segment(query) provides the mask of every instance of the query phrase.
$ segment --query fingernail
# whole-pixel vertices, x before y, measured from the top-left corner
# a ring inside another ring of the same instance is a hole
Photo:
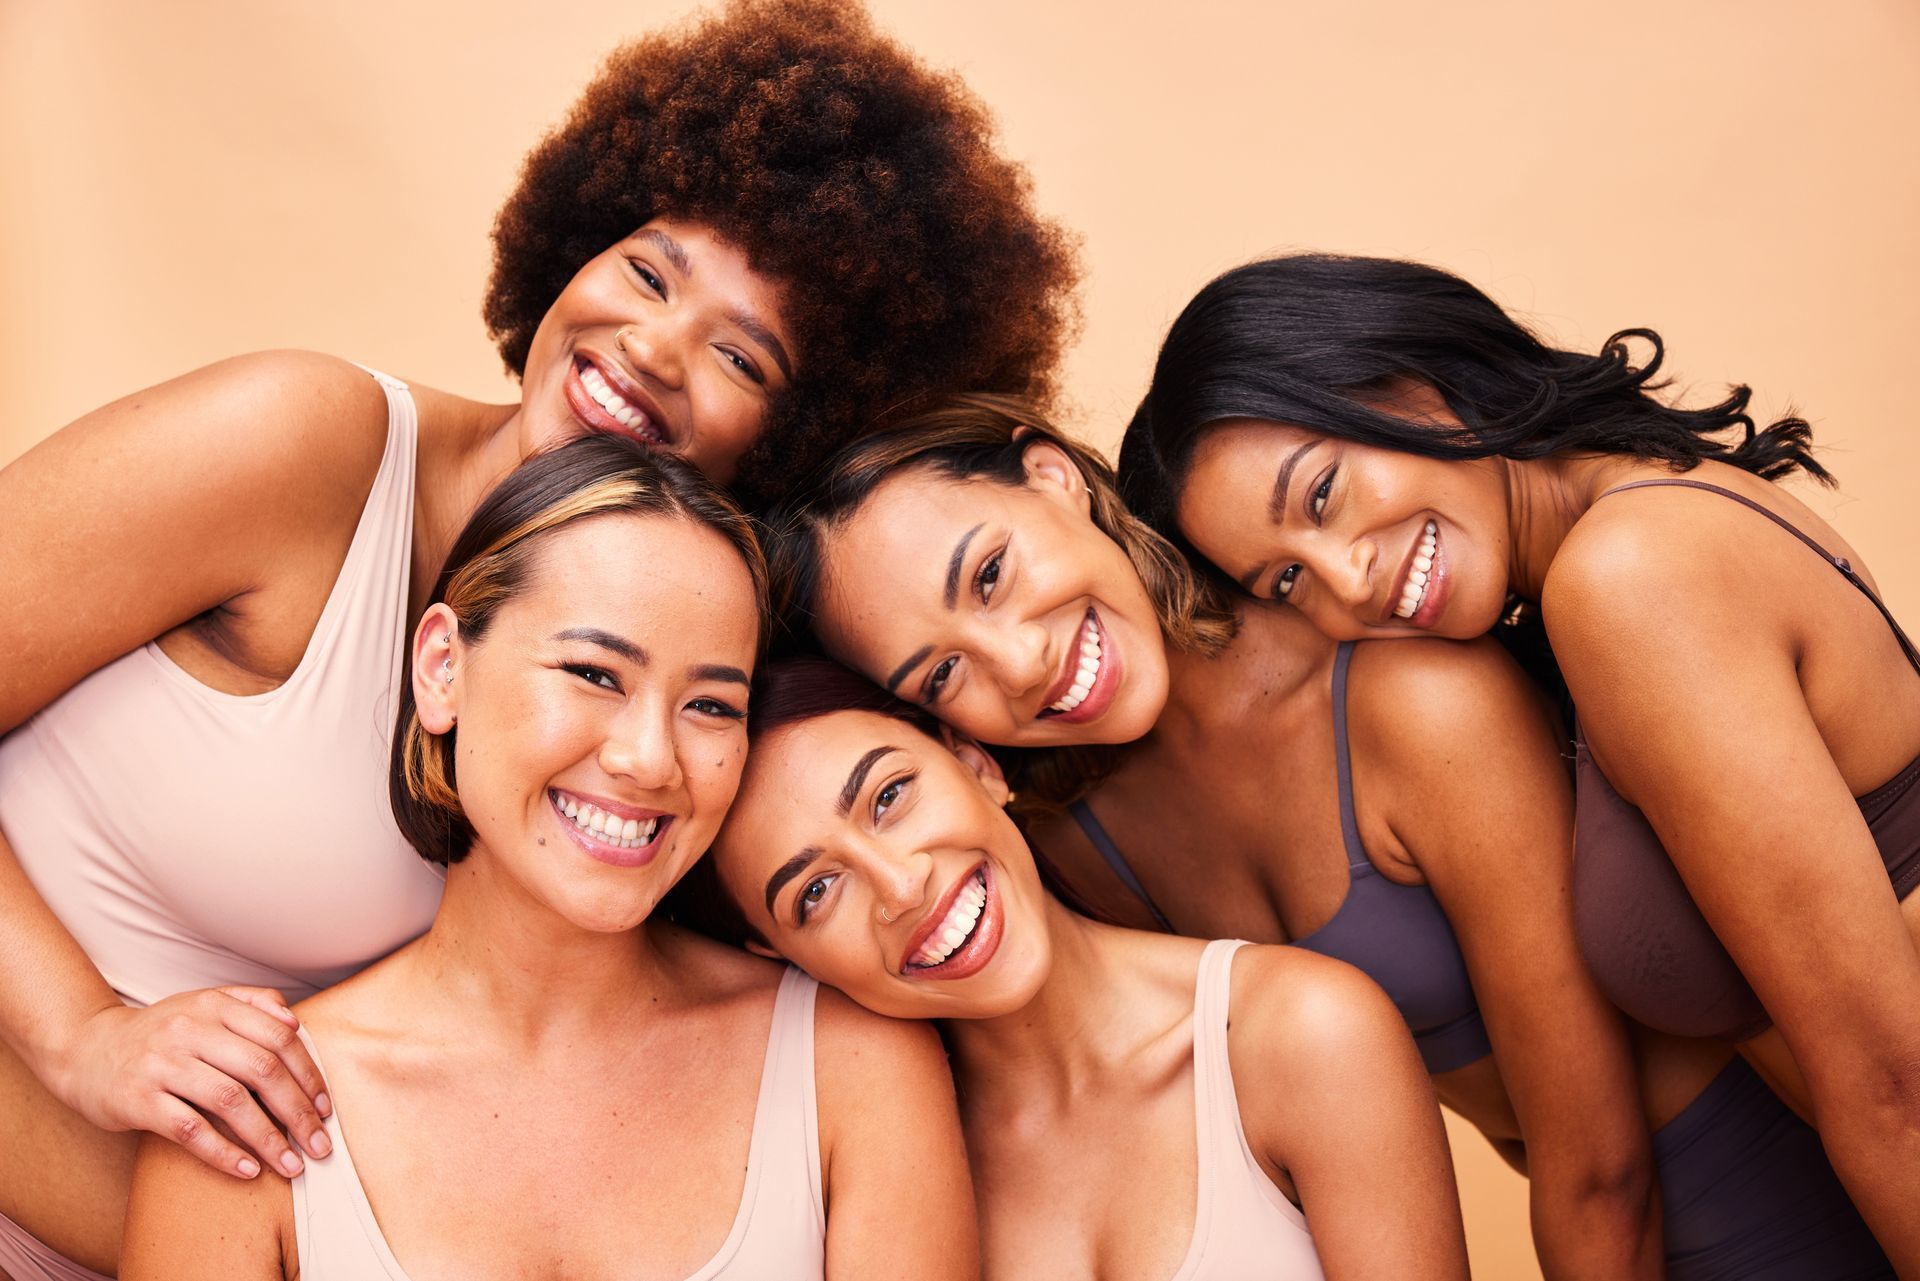
[[[242,1177],[250,1179],[256,1177],[260,1172],[260,1165],[251,1159],[243,1158],[238,1164],[238,1171]]]
[[[290,1150],[283,1154],[280,1160],[280,1167],[287,1176],[291,1177],[298,1176],[304,1167],[297,1154]]]
[[[315,1106],[319,1114],[324,1118],[330,1117],[332,1113],[332,1108],[329,1095],[323,1092],[315,1097]]]
[[[329,1138],[324,1131],[315,1131],[309,1138],[309,1149],[316,1158],[323,1158],[329,1155],[331,1147]]]

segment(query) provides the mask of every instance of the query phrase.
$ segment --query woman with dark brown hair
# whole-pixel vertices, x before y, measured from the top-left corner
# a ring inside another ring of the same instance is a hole
[[[371,1277],[685,1276],[710,1281],[871,1276],[884,1271],[961,1280],[976,1274],[973,1214],[952,1092],[932,1030],[873,1017],[804,978],[651,917],[663,896],[704,852],[736,791],[745,754],[749,683],[764,627],[764,567],[747,519],[687,466],[619,440],[590,438],[529,460],[491,493],[457,540],[415,633],[389,776],[395,818],[421,858],[446,869],[446,892],[427,935],[299,1007],[301,1044],[329,1067],[331,1152],[294,1177],[235,1181],[162,1138],[148,1137],[137,1168],[121,1271],[131,1281],[210,1275],[233,1281],[358,1281]]]
[[[455,533],[482,495],[525,456],[586,433],[625,436],[677,455],[751,499],[766,498],[847,426],[869,422],[916,395],[973,382],[1045,394],[1070,316],[1074,269],[1063,233],[1033,212],[1024,173],[995,152],[985,111],[958,85],[881,36],[848,0],[743,0],[718,17],[644,39],[614,55],[565,124],[537,148],[499,220],[487,319],[523,392],[517,404],[485,405],[302,352],[242,356],[123,399],[63,429],[0,473],[0,731],[0,1044],[0,1271],[27,1278],[113,1270],[136,1129],[170,1136],[231,1175],[292,1170],[326,1150],[322,1121],[332,1101],[285,1005],[344,977],[427,927],[441,883],[408,849],[378,797],[403,648]],[[130,723],[164,731],[170,747],[158,755],[122,751]]]

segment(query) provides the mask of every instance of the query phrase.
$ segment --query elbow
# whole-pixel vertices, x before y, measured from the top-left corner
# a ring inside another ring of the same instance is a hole
[[[1609,1144],[1588,1144],[1555,1160],[1537,1149],[1531,1153],[1532,1179],[1537,1197],[1555,1204],[1577,1220],[1643,1221],[1657,1211],[1657,1184],[1652,1152],[1644,1133],[1636,1133]]]
[[[1908,1142],[1920,1141],[1920,1039],[1902,1045],[1883,1043],[1862,1059],[1853,1072],[1807,1071],[1820,1130],[1831,1137],[1835,1132],[1864,1131],[1883,1136],[1901,1136]]]

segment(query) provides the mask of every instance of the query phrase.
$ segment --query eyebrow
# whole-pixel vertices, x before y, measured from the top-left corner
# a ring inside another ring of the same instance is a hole
[[[765,325],[754,316],[745,312],[735,311],[729,313],[728,319],[754,342],[764,348],[788,380],[793,380],[793,371],[789,355],[779,338]]]
[[[944,606],[950,611],[954,609],[956,604],[960,577],[968,547],[973,539],[983,527],[983,522],[971,528],[959,539],[951,555],[944,587]]]
[[[665,232],[656,228],[650,228],[640,232],[640,238],[651,244],[659,250],[682,276],[691,277],[693,273],[691,264],[685,250],[678,242]]]
[[[849,774],[842,788],[836,804],[837,812],[843,817],[847,816],[871,769],[879,760],[900,749],[892,745],[884,745],[869,750],[858,760]]]
[[[694,667],[692,674],[696,680],[711,680],[735,683],[751,688],[750,677],[741,669],[730,665],[710,664]]]
[[[644,666],[650,662],[649,656],[643,648],[620,636],[598,629],[581,627],[567,629],[555,634],[552,639],[558,641],[584,641],[611,651],[637,665]]]
[[[792,880],[819,858],[822,852],[819,847],[808,846],[782,864],[769,878],[765,891],[765,900],[768,913],[772,916],[774,909],[774,902],[780,891]]]
[[[1278,471],[1268,507],[1269,518],[1277,524],[1282,522],[1292,476],[1297,465],[1305,454],[1317,447],[1321,442],[1317,440],[1310,440],[1294,450],[1282,464]]]
[[[907,675],[933,652],[933,646],[924,646],[917,650],[892,672],[884,685],[889,693],[897,692],[897,688]]]

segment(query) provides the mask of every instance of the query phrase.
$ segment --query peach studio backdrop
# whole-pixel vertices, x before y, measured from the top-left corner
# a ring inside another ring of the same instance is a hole
[[[1612,8],[1518,0],[1115,4],[1108,0],[873,0],[880,23],[935,64],[960,71],[996,112],[1008,150],[1031,166],[1040,205],[1084,233],[1087,328],[1067,367],[1071,425],[1111,451],[1169,319],[1205,278],[1252,255],[1302,247],[1419,257],[1464,273],[1564,343],[1589,350],[1616,328],[1648,324],[1667,336],[1672,370],[1705,396],[1730,379],[1753,383],[1761,413],[1803,409],[1844,488],[1814,497],[1866,554],[1895,610],[1920,625],[1911,485],[1920,474],[1920,446],[1900,380],[1920,325],[1920,10],[1907,0],[1855,0],[1818,9],[1782,0],[1717,0]],[[611,44],[687,13],[686,0],[579,0],[553,7],[484,0],[416,5],[0,0],[0,464],[95,404],[236,351],[289,345],[343,354],[411,379],[482,396],[513,395],[478,319],[491,220],[528,146],[559,117]],[[1452,1128],[1477,1276],[1533,1279],[1523,1186],[1469,1129]],[[123,478],[100,477],[103,502]]]

